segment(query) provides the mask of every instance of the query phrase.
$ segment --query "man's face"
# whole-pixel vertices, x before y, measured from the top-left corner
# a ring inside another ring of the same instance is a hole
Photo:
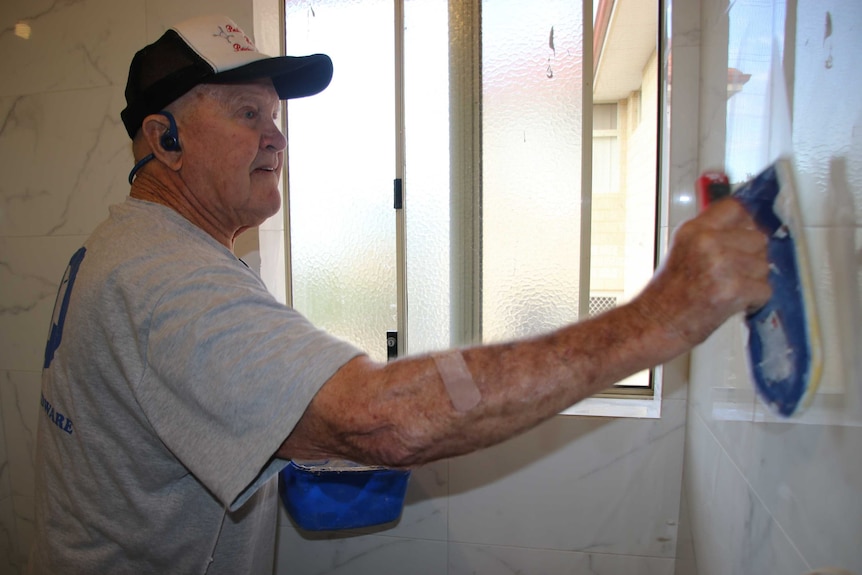
[[[258,225],[278,211],[281,201],[278,189],[286,140],[278,128],[277,121],[280,104],[277,94],[269,80],[258,83],[229,85],[208,85],[188,95],[192,98],[180,124],[180,139],[183,156],[181,175],[202,212],[208,220],[230,236],[238,230]]]

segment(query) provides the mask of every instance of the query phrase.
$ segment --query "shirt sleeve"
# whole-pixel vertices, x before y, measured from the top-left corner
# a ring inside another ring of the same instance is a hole
[[[256,276],[227,262],[188,274],[165,291],[155,308],[149,325],[145,376],[136,390],[141,406],[160,439],[182,464],[226,506],[237,508],[285,464],[273,459],[273,454],[288,436],[319,389],[348,361],[361,353],[357,348],[316,328],[299,313],[275,301]]]

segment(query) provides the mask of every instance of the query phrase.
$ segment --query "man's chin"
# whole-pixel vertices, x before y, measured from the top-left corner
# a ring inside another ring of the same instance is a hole
[[[269,218],[278,213],[281,206],[281,193],[276,184],[263,189],[259,188],[252,196],[258,198],[259,204],[259,212],[264,220]]]

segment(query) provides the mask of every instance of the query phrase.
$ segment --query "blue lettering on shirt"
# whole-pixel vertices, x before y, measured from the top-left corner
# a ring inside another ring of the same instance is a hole
[[[59,346],[61,341],[63,328],[75,279],[86,252],[86,248],[82,247],[72,256],[66,270],[56,298],[49,337],[46,346],[43,369],[47,369],[53,360],[54,354]]]
[[[51,422],[55,424],[60,429],[70,435],[73,433],[73,424],[71,419],[56,410],[54,406],[41,394],[40,401],[40,406]]]

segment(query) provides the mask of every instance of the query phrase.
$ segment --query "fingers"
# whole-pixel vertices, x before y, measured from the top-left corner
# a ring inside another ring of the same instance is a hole
[[[728,315],[756,306],[761,306],[770,296],[768,277],[769,268],[766,256],[765,242],[760,232],[730,231],[713,232],[697,230],[688,239],[689,245],[677,248],[680,259],[677,265],[683,269],[691,290],[697,290],[700,295],[694,294],[690,297],[698,297],[701,305],[717,311],[725,310]]]
[[[697,217],[683,224],[675,234],[670,251],[650,287],[649,301],[655,314],[664,318],[678,332],[693,344],[699,343],[728,318],[736,313],[756,309],[765,304],[771,296],[771,289],[768,282],[767,237],[760,231],[742,206],[734,200],[721,200]]]
[[[702,214],[702,225],[711,227],[714,231],[713,240],[717,245],[708,248],[717,250],[720,256],[729,266],[727,273],[736,276],[740,281],[750,280],[740,288],[741,293],[749,294],[751,300],[745,308],[758,307],[766,303],[772,294],[768,284],[769,265],[767,254],[769,238],[757,226],[755,222],[741,203],[731,198],[715,203],[710,209]]]
[[[682,252],[688,266],[696,265],[695,259],[703,259],[704,267],[711,266],[708,279],[737,292],[736,296],[741,300],[750,299],[746,306],[765,303],[763,296],[769,292],[768,281],[769,265],[767,257],[768,237],[758,229],[753,220],[742,206],[734,200],[723,200],[698,218],[683,225],[685,231],[680,238],[688,244]]]
[[[710,204],[696,219],[701,221],[702,224],[717,229],[725,229],[730,228],[754,230],[758,229],[756,224],[741,202],[731,197],[727,197]]]

